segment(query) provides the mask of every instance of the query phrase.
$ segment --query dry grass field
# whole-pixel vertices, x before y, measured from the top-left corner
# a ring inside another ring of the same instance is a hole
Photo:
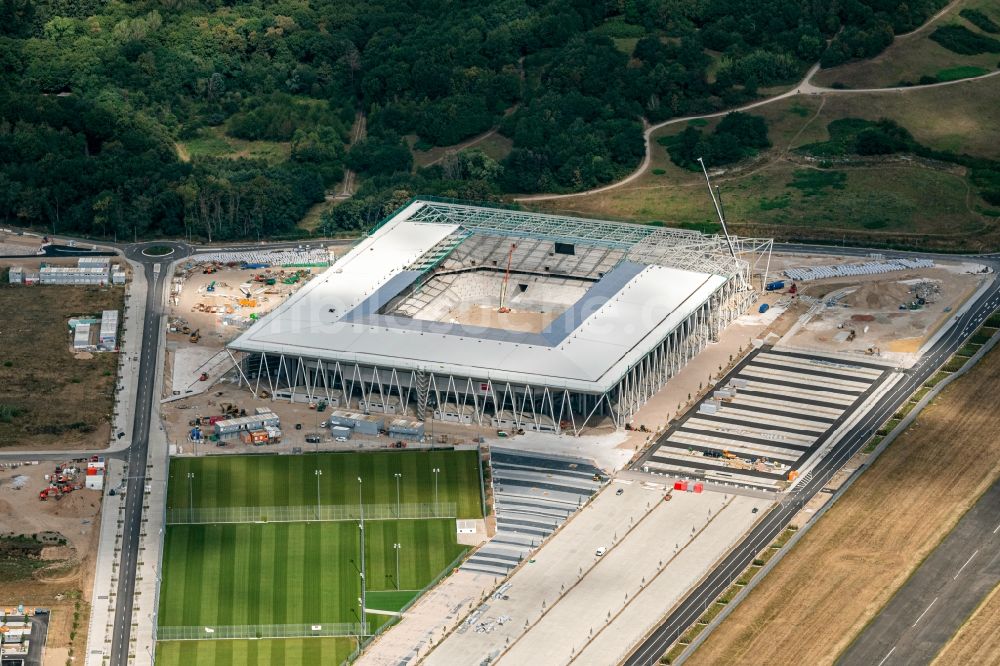
[[[757,663],[780,664],[830,664],[885,603],[986,488],[1000,475],[1000,426],[995,417],[995,388],[1000,380],[1000,353],[992,352],[963,378],[952,384],[870,468],[695,653],[687,663],[694,665]]]
[[[0,404],[6,408],[0,411],[0,447],[75,449],[98,447],[107,443],[110,433],[109,419],[112,408],[118,355],[113,353],[96,353],[85,359],[74,358],[67,320],[73,316],[99,315],[103,309],[123,309],[124,289],[90,286],[44,286],[26,287],[1,284],[0,291],[3,316],[0,320]]]
[[[1000,664],[1000,587],[997,587],[944,648],[933,662],[931,666],[966,666],[970,664]]]
[[[918,83],[923,75],[942,79],[960,78],[958,68],[974,68],[981,73],[995,69],[997,65],[997,54],[962,55],[949,50],[930,39],[929,35],[938,27],[950,24],[962,25],[978,33],[982,33],[958,15],[963,8],[976,8],[998,18],[996,0],[958,0],[950,5],[946,13],[937,20],[906,36],[897,37],[891,46],[874,58],[850,63],[818,72],[814,79],[814,83],[825,86],[840,84],[850,88],[876,88],[897,86],[903,82]],[[973,69],[969,69],[965,76],[976,75]]]
[[[917,140],[929,147],[1000,159],[1000,124],[986,122],[1000,103],[1000,86],[984,81],[964,83],[946,88],[854,95],[795,96],[751,111],[767,120],[772,148],[753,160],[724,168],[712,180],[721,187],[728,220],[740,235],[771,235],[775,237],[839,240],[846,236],[868,242],[901,243],[923,247],[957,248],[975,240],[989,246],[1000,234],[997,212],[981,199],[962,168],[901,157],[838,164],[821,171],[793,150],[805,144],[828,140],[827,125],[833,120],[846,117],[892,118],[911,131]],[[670,226],[712,223],[715,217],[701,174],[679,168],[670,162],[666,149],[654,141],[650,170],[631,184],[596,194],[525,204],[542,211],[638,221],[658,220]],[[680,123],[662,128],[653,138],[676,134],[686,127]],[[717,121],[698,124],[709,131]]]

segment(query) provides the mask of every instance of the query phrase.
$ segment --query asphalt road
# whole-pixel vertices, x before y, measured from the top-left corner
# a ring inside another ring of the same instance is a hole
[[[169,276],[167,268],[171,262],[188,254],[184,244],[156,243],[173,247],[174,253],[152,258],[141,253],[146,244],[133,245],[126,249],[127,258],[142,263],[147,283],[143,331],[133,417],[132,441],[128,451],[128,465],[123,534],[110,666],[127,666],[129,659],[129,643],[144,494],[145,476],[152,404],[157,397],[155,391],[158,351],[162,328],[159,321],[162,315],[163,290]]]
[[[917,664],[929,664],[986,596],[1000,583],[1000,481],[997,481],[962,518],[951,532],[927,558],[875,619],[849,647],[838,662],[844,666],[865,665],[893,666]]]
[[[624,662],[629,666],[654,665],[665,651],[742,572],[757,553],[777,536],[801,507],[826,485],[835,472],[863,446],[875,432],[964,342],[982,321],[1000,307],[1000,280],[979,297],[903,378],[873,404],[867,406],[868,410],[814,468],[803,483],[773,508],[687,597],[671,612],[651,634]],[[782,245],[779,250],[786,252],[865,254],[874,250],[834,248],[794,245]],[[913,256],[906,253],[885,252],[886,256]]]
[[[807,481],[764,517],[734,550],[685,599],[627,660],[626,664],[654,664],[669,645],[747,565],[754,554],[775,537],[804,503],[823,487],[829,479],[870,437],[874,432],[964,341],[977,325],[1000,305],[999,283],[986,292],[911,371],[909,376],[878,401],[865,416],[815,468]],[[123,249],[128,257],[144,265],[148,288],[144,317],[144,327],[134,417],[133,440],[127,450],[115,453],[104,450],[72,452],[70,457],[100,454],[112,457],[127,457],[130,469],[126,497],[125,536],[121,553],[120,575],[112,647],[111,666],[127,665],[144,485],[144,475],[135,473],[145,469],[157,358],[164,274],[154,275],[152,265],[160,262],[165,267],[171,262],[195,252],[290,248],[304,243],[292,242],[193,247],[183,242],[160,241],[136,244],[105,244]],[[998,267],[997,255],[964,255],[924,254],[855,248],[793,244],[775,244],[776,252],[861,256],[878,251],[887,257],[916,256],[953,260],[979,259]],[[64,452],[40,453],[3,452],[0,459],[61,459],[68,455]],[[159,257],[147,257],[141,254],[142,248],[155,245],[173,247],[174,253]],[[341,241],[317,240],[311,244],[335,244]]]

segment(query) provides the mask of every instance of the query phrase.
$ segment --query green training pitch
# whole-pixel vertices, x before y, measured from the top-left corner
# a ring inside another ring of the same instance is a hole
[[[441,470],[437,477],[439,501],[456,503],[458,518],[482,518],[479,470],[476,451],[411,451],[358,453],[309,454],[298,456],[222,456],[175,459],[171,461],[167,506],[176,509],[210,507],[253,507],[314,505],[317,499],[315,470],[320,469],[320,497],[323,505],[345,505],[358,503],[358,477],[362,478],[362,496],[365,504],[394,504],[396,500],[396,473],[400,473],[400,500],[403,504],[435,502],[435,468]],[[188,473],[195,475],[188,485]]]
[[[360,592],[360,530],[356,521],[342,522],[251,523],[215,525],[175,525],[168,527],[164,550],[164,573],[160,595],[159,623],[164,626],[188,626],[286,624],[315,624],[357,621]],[[393,591],[384,601],[376,593],[367,607],[398,611],[394,543],[400,543],[399,587],[412,597],[465,551],[456,541],[454,519],[371,521],[365,523],[367,591]],[[373,628],[385,622],[389,616],[368,615]]]
[[[356,640],[340,638],[307,638],[303,639],[187,641],[160,642],[157,646],[156,663],[169,666],[240,666],[253,663],[258,666],[279,666],[289,664],[342,664],[356,648]]]
[[[361,542],[358,521],[334,522],[233,523],[168,525],[165,536],[158,617],[160,627],[204,627],[352,623],[359,621]],[[479,469],[475,451],[391,452],[278,456],[224,456],[196,459],[175,459],[171,463],[167,505],[188,508],[190,492],[194,507],[297,506],[315,503],[316,468],[324,471],[320,478],[323,504],[356,504],[359,475],[365,504],[393,504],[396,500],[396,473],[400,473],[400,498],[403,503],[434,502],[434,468],[440,469],[439,500],[457,503],[459,518],[481,517]],[[457,543],[455,519],[411,520],[369,520],[365,522],[366,607],[370,610],[397,611],[413,599],[467,550]],[[159,664],[224,664],[341,663],[357,646],[354,638],[296,638],[292,639],[161,641],[157,647]],[[393,620],[391,615],[366,613],[371,632]],[[194,474],[190,487],[186,475]]]

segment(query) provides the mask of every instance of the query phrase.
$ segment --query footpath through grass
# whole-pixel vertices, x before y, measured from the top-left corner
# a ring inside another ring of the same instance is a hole
[[[223,456],[174,459],[171,463],[167,506],[174,509],[189,508],[192,496],[194,508],[213,507],[299,506],[315,505],[317,501],[316,469],[323,471],[319,479],[321,503],[325,505],[356,505],[358,501],[358,477],[362,478],[362,499],[365,504],[394,504],[396,500],[396,473],[400,473],[400,500],[402,504],[435,502],[435,468],[440,470],[437,476],[439,502],[455,502],[459,518],[482,518],[479,471],[476,451],[412,451],[331,453],[296,456]],[[190,472],[194,474],[189,487],[187,476]]]

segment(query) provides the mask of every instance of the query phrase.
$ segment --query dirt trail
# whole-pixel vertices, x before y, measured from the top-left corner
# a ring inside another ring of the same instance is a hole
[[[591,195],[609,191],[626,185],[638,179],[649,169],[652,153],[652,134],[658,130],[671,125],[699,119],[708,119],[724,116],[732,112],[743,112],[798,95],[843,95],[898,92],[905,93],[917,90],[970,83],[1000,75],[1000,69],[978,76],[923,85],[903,86],[880,88],[843,89],[818,86],[812,83],[812,79],[819,69],[818,63],[810,68],[799,84],[784,93],[738,107],[708,114],[688,116],[670,119],[654,125],[647,125],[644,132],[645,152],[643,161],[635,171],[619,181],[600,187],[579,192],[564,194],[544,194],[514,197],[515,202],[529,202],[562,199]]]

